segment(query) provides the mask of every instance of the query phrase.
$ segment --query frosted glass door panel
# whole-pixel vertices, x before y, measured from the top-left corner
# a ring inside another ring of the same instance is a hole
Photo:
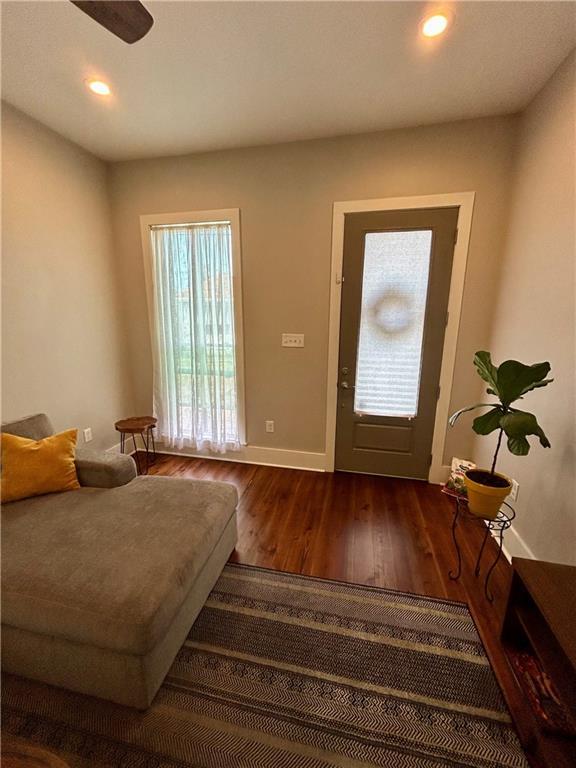
[[[418,411],[422,349],[432,238],[432,230],[371,232],[365,236],[361,310],[355,389],[354,409],[357,414],[391,417],[415,417]]]

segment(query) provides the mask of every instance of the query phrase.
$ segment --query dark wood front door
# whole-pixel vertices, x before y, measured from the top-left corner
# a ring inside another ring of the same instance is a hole
[[[458,207],[346,214],[345,218],[343,279],[341,311],[335,468],[339,470],[424,479],[428,476],[446,322],[453,254],[457,231]]]

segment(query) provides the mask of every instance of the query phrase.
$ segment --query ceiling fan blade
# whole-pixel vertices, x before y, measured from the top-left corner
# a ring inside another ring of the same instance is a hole
[[[139,0],[71,0],[72,3],[89,16],[124,41],[131,44],[141,39],[152,27],[154,19]]]

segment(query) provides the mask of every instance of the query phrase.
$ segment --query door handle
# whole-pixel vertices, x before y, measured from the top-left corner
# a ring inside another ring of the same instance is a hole
[[[340,383],[340,387],[344,389],[354,389],[354,386],[349,384],[347,381],[343,381]]]

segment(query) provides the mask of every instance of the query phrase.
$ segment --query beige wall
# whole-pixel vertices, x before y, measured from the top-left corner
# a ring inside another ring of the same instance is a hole
[[[237,207],[241,208],[246,357],[247,433],[249,444],[323,453],[325,442],[326,381],[332,204],[338,201],[476,190],[476,202],[454,385],[453,406],[468,402],[472,392],[480,392],[471,363],[474,350],[486,347],[490,329],[490,312],[486,305],[498,270],[506,219],[517,118],[499,117],[407,130],[162,159],[116,163],[110,171],[116,254],[122,268],[130,337],[130,354],[137,411],[150,411],[152,375],[139,222],[140,214]],[[468,426],[459,427],[450,434],[445,456],[468,454],[472,440]],[[305,333],[304,350],[281,349],[281,332]],[[275,434],[265,433],[264,420],[275,420]]]
[[[56,429],[93,427],[93,447],[108,447],[117,442],[112,422],[129,411],[131,397],[122,361],[123,336],[116,273],[112,249],[106,165],[8,105],[2,105],[2,169],[3,173],[2,300],[2,419],[7,420],[38,411],[48,412]]]
[[[575,231],[576,85],[575,58],[574,53],[563,65],[522,116],[510,222],[493,320],[490,347],[497,362],[513,357],[528,363],[550,360],[554,383],[527,396],[522,408],[534,412],[552,444],[551,449],[543,449],[535,442],[528,457],[515,457],[504,451],[498,468],[520,482],[515,529],[536,558],[576,564],[575,405],[575,269],[576,247]],[[493,447],[493,437],[476,439],[474,448],[477,460],[487,467]],[[514,554],[527,554],[521,542],[511,537],[508,542]]]
[[[574,55],[521,117],[499,117],[406,130],[179,157],[105,165],[74,145],[6,105],[3,110],[3,419],[45,409],[59,428],[93,426],[96,446],[109,446],[117,440],[111,423],[123,414],[150,411],[152,375],[139,221],[140,214],[237,207],[241,208],[245,321],[248,443],[255,445],[315,452],[324,451],[330,252],[333,201],[472,191],[477,192],[452,397],[452,410],[475,400],[483,390],[470,362],[476,349],[489,348],[497,361],[513,356],[527,362],[550,359],[556,381],[550,388],[530,394],[530,402],[552,442],[550,451],[535,446],[527,458],[503,455],[500,469],[520,481],[517,535],[509,539],[510,549],[554,560],[576,562],[574,384],[575,131],[574,116]],[[448,436],[445,457],[472,455],[486,465],[492,449],[491,439],[475,438],[465,418]],[[281,332],[304,332],[307,344],[303,350],[281,349]],[[275,434],[264,432],[265,419],[276,421]]]

